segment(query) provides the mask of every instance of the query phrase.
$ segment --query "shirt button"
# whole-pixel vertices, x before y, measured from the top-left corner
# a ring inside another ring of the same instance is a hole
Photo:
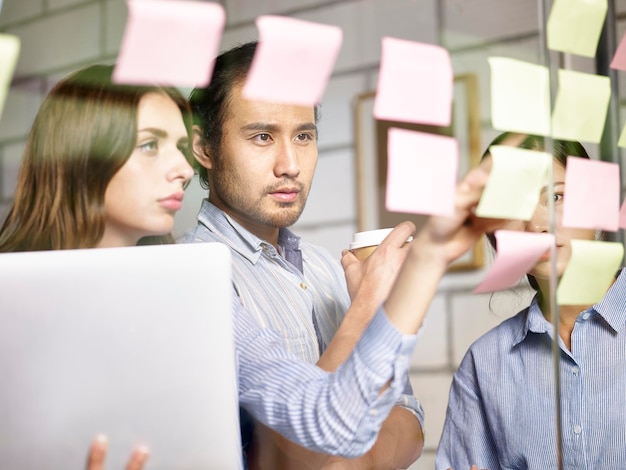
[[[305,283],[301,282],[300,284],[300,288],[304,290],[308,289],[307,288],[307,285]]]
[[[573,366],[572,369],[573,374],[577,376],[579,374],[580,370],[578,366]]]
[[[589,312],[585,312],[582,316],[583,321],[584,320],[588,320],[590,318],[590,314]]]
[[[373,409],[369,411],[369,415],[374,416],[376,416],[378,414],[378,410],[374,409]]]
[[[581,426],[577,425],[575,426],[574,426],[573,430],[575,434],[580,434],[582,429],[581,430]]]

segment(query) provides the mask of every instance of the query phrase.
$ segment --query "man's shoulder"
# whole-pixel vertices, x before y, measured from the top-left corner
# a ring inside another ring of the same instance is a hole
[[[199,222],[196,226],[189,229],[184,232],[176,241],[178,243],[196,243],[218,241],[222,241],[220,236],[205,225]]]

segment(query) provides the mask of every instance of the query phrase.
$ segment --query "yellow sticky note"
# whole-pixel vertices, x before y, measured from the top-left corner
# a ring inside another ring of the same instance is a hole
[[[608,5],[606,0],[555,0],[552,7],[547,24],[547,38],[548,48],[552,50],[575,54],[587,57],[595,57],[598,43],[607,12]]]
[[[595,304],[603,298],[611,284],[621,264],[624,252],[624,246],[618,242],[610,242],[586,240],[571,240],[572,252],[571,257],[557,288],[557,304],[562,305],[588,305]]]
[[[543,135],[550,135],[550,99],[549,74],[547,68],[542,66],[504,57],[490,57],[489,61],[491,70],[491,115],[493,128],[500,130]]]
[[[488,180],[476,210],[476,215],[480,217],[522,220],[530,220],[538,204],[541,190],[545,184],[549,166],[553,160],[549,153],[506,146],[491,146],[489,150],[492,157],[492,166]]]
[[[16,66],[20,48],[20,41],[17,36],[5,34],[0,34],[0,116],[2,115],[2,111],[5,103],[7,94],[13,75]]]
[[[559,86],[552,117],[553,138],[560,139],[600,143],[611,95],[610,82],[609,77],[561,69],[558,75]]]
[[[618,146],[626,148],[626,125],[625,125],[621,132],[618,142]]]

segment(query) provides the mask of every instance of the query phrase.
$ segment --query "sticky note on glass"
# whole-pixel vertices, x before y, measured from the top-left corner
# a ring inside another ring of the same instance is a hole
[[[626,199],[622,204],[620,208],[619,217],[619,227],[623,229],[626,229]]]
[[[547,24],[547,44],[549,49],[589,57],[595,57],[598,43],[607,13],[607,0],[554,0]]]
[[[382,51],[378,82],[373,114],[376,119],[446,126],[450,125],[453,90],[453,73],[448,50],[439,46],[386,37],[382,41]]]
[[[458,144],[455,138],[395,128],[390,128],[388,132],[388,155],[386,209],[393,212],[447,215],[452,215],[454,211],[455,188],[458,174]]]
[[[620,169],[617,163],[606,162],[571,156],[567,158],[565,178],[565,185],[566,191],[564,196],[562,226],[567,227],[597,229],[612,231],[617,231],[619,226],[620,182]]]
[[[550,135],[550,98],[549,73],[547,68],[542,66],[504,57],[490,57],[489,61],[491,72],[491,116],[493,128],[503,131],[510,131],[540,135]]]
[[[17,36],[5,34],[0,34],[0,117],[2,114],[7,95],[13,76],[19,55],[20,47],[20,41]]]
[[[482,282],[474,289],[473,293],[486,293],[513,287],[542,257],[549,256],[549,250],[554,244],[555,238],[553,234],[545,233],[536,233],[516,231],[499,230],[494,233],[497,244],[497,251],[495,259]]]
[[[548,153],[505,146],[491,146],[489,150],[492,160],[492,167],[484,190],[476,210],[476,215],[480,217],[522,220],[530,220],[538,204],[541,190],[545,186],[548,169],[552,162],[552,158]]]
[[[611,94],[609,77],[561,69],[558,74],[559,80],[559,86],[552,117],[553,138],[560,139],[599,143],[601,138],[605,122]]]
[[[166,86],[195,87],[204,87],[210,82],[215,58],[219,50],[225,19],[223,7],[217,3],[201,2],[189,0],[161,0],[157,1],[127,0],[128,8],[128,18],[114,72],[113,78],[115,82],[129,84],[158,84]]]
[[[617,271],[621,266],[624,250],[623,244],[616,242],[609,242],[585,240],[571,240],[571,246],[572,252],[571,257],[558,285],[556,294],[558,305],[586,305],[595,304],[603,298],[615,277]]]
[[[242,94],[246,99],[307,106],[313,106],[320,103],[330,77],[341,47],[343,34],[339,27],[315,23],[291,18],[274,16],[260,16],[256,21],[259,32],[259,42],[245,83],[242,89]]]
[[[626,125],[625,125],[621,132],[618,142],[618,146],[626,148]]]
[[[626,70],[626,32],[622,38],[618,46],[610,65],[611,68],[622,70]]]

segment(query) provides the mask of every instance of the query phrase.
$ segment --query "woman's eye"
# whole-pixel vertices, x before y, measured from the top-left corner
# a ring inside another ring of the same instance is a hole
[[[139,145],[138,146],[139,149],[144,152],[149,153],[153,153],[157,151],[158,149],[158,143],[155,139],[150,141],[146,142]]]
[[[563,201],[564,195],[563,193],[554,193],[553,198],[554,202],[556,203],[561,202]]]

